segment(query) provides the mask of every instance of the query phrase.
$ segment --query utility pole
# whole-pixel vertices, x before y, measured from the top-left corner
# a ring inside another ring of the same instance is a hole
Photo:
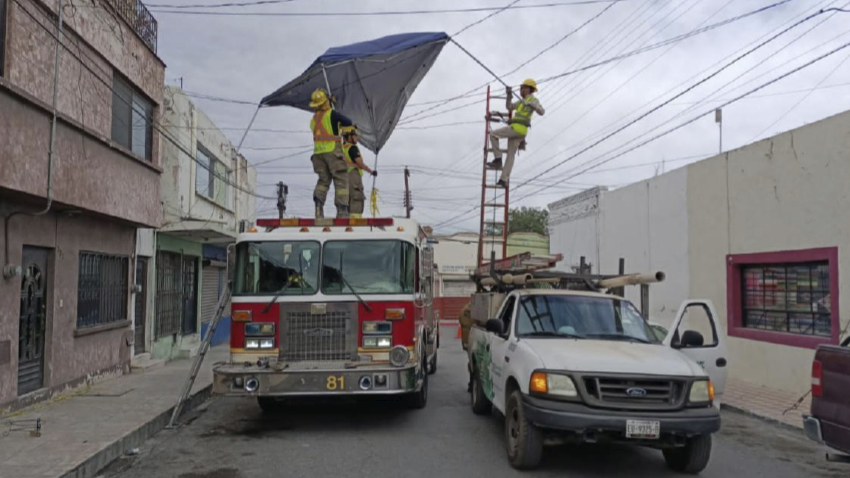
[[[410,174],[407,166],[405,166],[404,173],[405,190],[404,205],[406,209],[406,217],[409,218],[411,217],[412,204],[409,186],[409,178]]]
[[[278,196],[277,206],[279,213],[279,219],[283,219],[286,209],[286,201],[288,193],[288,186],[281,182],[277,183],[277,198]]]
[[[718,125],[719,129],[719,153],[722,153],[723,149],[722,144],[722,109],[719,108],[715,110],[715,120]]]

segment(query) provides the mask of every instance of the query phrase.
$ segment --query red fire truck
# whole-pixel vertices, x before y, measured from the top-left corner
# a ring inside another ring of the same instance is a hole
[[[228,260],[232,279],[231,361],[215,366],[213,393],[230,396],[256,397],[264,412],[279,408],[283,398],[337,395],[402,395],[414,409],[426,406],[428,391],[428,374],[436,371],[440,329],[432,309],[433,252],[421,227],[414,220],[391,218],[356,218],[348,219],[258,219],[259,229],[240,234]]]

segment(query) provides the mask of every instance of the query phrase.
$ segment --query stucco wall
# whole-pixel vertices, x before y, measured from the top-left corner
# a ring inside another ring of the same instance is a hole
[[[564,271],[579,264],[581,255],[591,264],[594,273],[615,274],[619,271],[619,258],[625,258],[626,273],[664,271],[668,280],[650,287],[650,318],[663,325],[668,325],[672,320],[682,300],[688,297],[689,285],[687,242],[688,219],[686,210],[687,186],[686,170],[678,170],[649,181],[644,181],[613,191],[599,191],[595,194],[579,196],[578,201],[561,202],[550,205],[555,222],[550,228],[550,248],[553,253],[560,253],[565,256],[559,268]],[[628,287],[625,296],[639,305],[639,287]],[[599,208],[595,206],[598,197]]]
[[[132,332],[129,326],[82,336],[75,336],[77,312],[79,251],[89,251],[133,257],[135,228],[84,215],[70,217],[62,214],[51,213],[38,217],[17,217],[12,219],[10,229],[10,262],[20,265],[23,245],[51,248],[48,264],[48,285],[44,380],[44,388],[54,388],[66,383],[91,378],[101,371],[124,367],[129,359],[129,347],[126,342]],[[0,282],[0,342],[8,340],[11,344],[10,357],[0,357],[0,407],[17,399],[17,378],[20,295],[21,279],[16,279]],[[7,197],[0,197],[0,214],[4,216],[20,205]],[[128,302],[127,319],[131,303],[128,290]],[[0,221],[0,235],[3,231],[3,221]]]
[[[843,219],[850,207],[845,177],[850,177],[850,164],[847,160],[850,149],[850,113],[844,113],[692,165],[688,168],[689,214],[690,220],[689,246],[691,253],[691,289],[694,294],[712,299],[726,322],[726,254],[733,254],[808,249],[822,247],[839,247],[839,310],[850,310],[850,289],[841,271],[850,270],[850,256],[845,253],[850,245],[850,223]],[[813,350],[731,337],[729,341],[730,374],[734,377],[802,394],[809,386]],[[842,331],[847,325],[846,317],[841,324]]]

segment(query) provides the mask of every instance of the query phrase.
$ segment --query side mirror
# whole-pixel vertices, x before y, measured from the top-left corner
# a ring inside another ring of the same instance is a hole
[[[485,325],[485,329],[489,332],[494,333],[498,335],[504,335],[504,323],[499,319],[489,319]]]
[[[683,333],[679,346],[682,348],[697,347],[704,347],[704,338],[702,334],[696,331],[688,330]]]
[[[227,247],[227,258],[226,271],[227,281],[231,283],[233,282],[235,275],[235,265],[236,261],[235,244],[229,244]]]

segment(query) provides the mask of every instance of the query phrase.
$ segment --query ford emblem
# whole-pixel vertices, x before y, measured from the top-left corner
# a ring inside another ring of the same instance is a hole
[[[328,337],[332,336],[335,332],[331,329],[319,328],[315,328],[311,329],[303,330],[303,335],[311,337]]]
[[[634,387],[626,390],[626,394],[631,397],[639,398],[640,397],[644,397],[647,395],[647,391],[642,388]]]

